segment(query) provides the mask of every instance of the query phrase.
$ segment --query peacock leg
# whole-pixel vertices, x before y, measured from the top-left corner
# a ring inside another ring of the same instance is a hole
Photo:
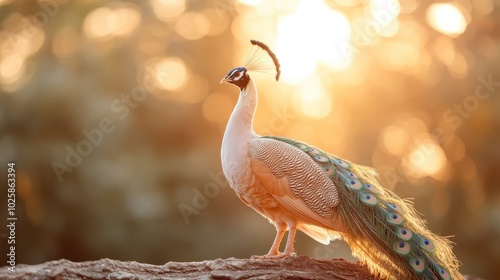
[[[294,242],[296,231],[296,227],[295,225],[291,227],[290,226],[289,230],[287,242],[286,247],[284,253],[280,254],[284,257],[295,257],[298,255],[295,253],[294,246]]]
[[[268,258],[277,258],[281,257],[279,250],[280,245],[283,237],[286,231],[286,225],[283,223],[276,223],[275,225],[277,233],[275,239],[271,248],[268,253],[268,254],[261,256],[254,256],[250,257],[253,259]]]

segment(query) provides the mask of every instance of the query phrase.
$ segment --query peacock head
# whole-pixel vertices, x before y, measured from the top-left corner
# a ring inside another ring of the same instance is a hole
[[[275,54],[270,50],[268,46],[261,42],[256,40],[250,40],[251,44],[257,47],[252,50],[254,50],[242,67],[238,67],[231,70],[229,72],[220,82],[221,83],[226,82],[237,86],[241,89],[239,90],[243,90],[247,87],[250,80],[250,77],[247,72],[252,71],[264,72],[265,73],[271,70],[276,73],[275,78],[278,82],[281,71],[279,62]],[[265,56],[261,55],[265,53]]]
[[[242,90],[247,86],[250,79],[250,77],[247,72],[247,68],[243,67],[238,67],[229,71],[229,72],[220,82],[220,83],[224,83],[224,82],[236,85],[237,86]]]

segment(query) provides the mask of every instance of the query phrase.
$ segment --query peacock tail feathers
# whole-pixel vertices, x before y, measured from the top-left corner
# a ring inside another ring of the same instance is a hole
[[[459,263],[452,251],[452,245],[450,241],[429,231],[410,201],[401,199],[397,195],[381,186],[377,180],[377,173],[371,168],[355,164],[324,152],[306,144],[282,137],[264,136],[269,138],[281,141],[294,146],[308,154],[325,172],[334,183],[339,194],[340,201],[337,207],[339,216],[346,224],[346,228],[339,232],[331,230],[331,237],[335,238],[339,235],[350,245],[354,256],[358,257],[362,263],[366,264],[373,274],[383,279],[464,279],[458,271]]]

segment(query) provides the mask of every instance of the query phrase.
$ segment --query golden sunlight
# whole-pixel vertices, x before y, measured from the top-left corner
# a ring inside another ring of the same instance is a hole
[[[467,23],[464,14],[454,5],[450,3],[435,3],[430,6],[427,10],[426,17],[428,23],[436,30],[451,37],[455,37],[461,34],[465,31]]]
[[[331,110],[331,99],[329,94],[325,90],[321,83],[320,79],[313,77],[309,77],[304,84],[305,86],[299,88],[295,91],[294,106],[295,110],[301,112],[306,116],[312,118],[320,119],[324,118],[328,116]]]
[[[349,48],[349,41],[351,34],[351,30],[348,19],[341,13],[329,7],[323,2],[319,0],[314,0],[310,1],[302,1],[298,6],[295,12],[283,17],[278,20],[278,36],[276,44],[276,52],[282,63],[282,78],[288,82],[293,83],[298,83],[303,81],[307,76],[313,72],[319,62],[325,63],[330,67],[337,70],[346,68],[351,64],[351,59],[343,48]],[[324,27],[326,26],[334,27],[330,29]]]

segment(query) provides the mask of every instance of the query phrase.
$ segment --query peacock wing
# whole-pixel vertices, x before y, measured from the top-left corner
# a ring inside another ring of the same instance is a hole
[[[339,198],[336,186],[323,169],[307,154],[298,148],[279,140],[262,137],[249,141],[249,149],[252,167],[255,176],[261,181],[263,186],[269,194],[273,195],[278,202],[289,211],[306,222],[313,222],[323,224],[333,217],[335,207],[339,202]]]

